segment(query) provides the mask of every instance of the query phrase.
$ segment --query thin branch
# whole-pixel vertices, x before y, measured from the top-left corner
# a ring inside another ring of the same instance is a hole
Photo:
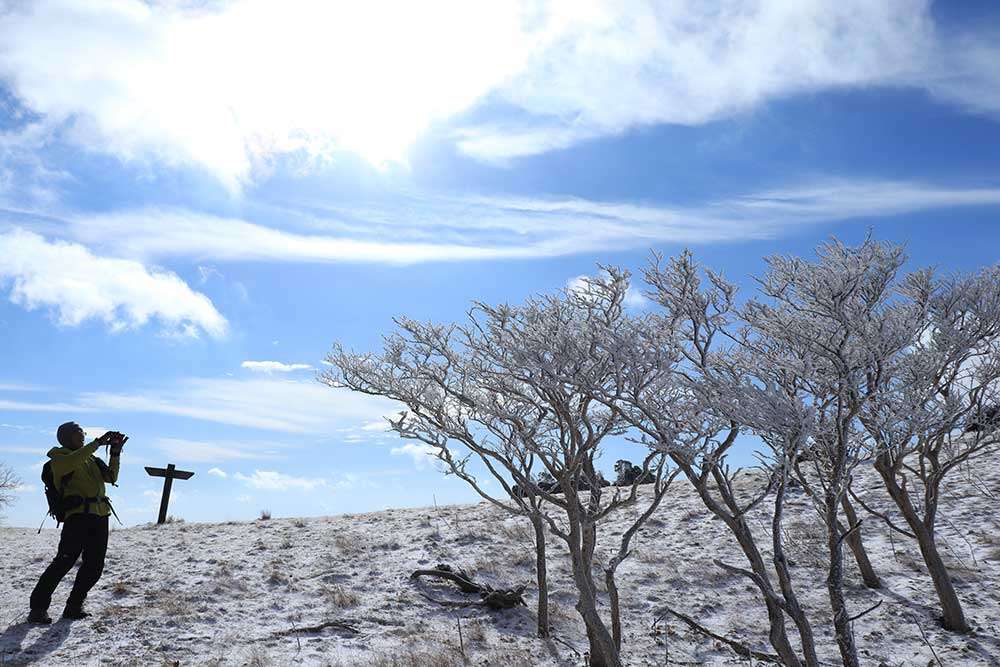
[[[875,610],[881,606],[884,601],[880,599],[878,602],[865,610],[849,618],[849,622],[853,622],[863,617],[869,613]]]
[[[782,664],[779,656],[773,654],[757,651],[750,648],[745,644],[718,634],[703,626],[690,617],[669,608],[665,608],[665,612],[670,614],[682,621],[695,631],[727,645],[738,655],[745,657],[751,657],[757,660],[765,661],[777,664]]]

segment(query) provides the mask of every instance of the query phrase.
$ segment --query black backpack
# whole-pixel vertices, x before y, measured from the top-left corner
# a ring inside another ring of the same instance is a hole
[[[41,475],[41,480],[44,486],[45,494],[48,505],[48,515],[54,517],[57,523],[57,526],[65,520],[65,514],[67,509],[64,502],[64,493],[67,485],[74,472],[72,470],[63,476],[58,487],[55,484],[50,460],[43,465]]]
[[[57,526],[64,522],[67,510],[82,504],[83,499],[77,496],[69,498],[65,497],[65,490],[75,471],[68,471],[61,479],[60,484],[56,487],[50,460],[43,465],[41,475],[41,480],[44,486],[45,494],[48,505],[48,516],[52,516],[56,520]],[[107,478],[109,468],[104,461],[97,457],[91,459],[97,464],[103,478]]]

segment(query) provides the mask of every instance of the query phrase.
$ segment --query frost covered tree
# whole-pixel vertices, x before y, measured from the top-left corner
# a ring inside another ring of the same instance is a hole
[[[797,411],[802,417],[789,434],[776,410],[772,435],[775,439],[794,435],[805,452],[810,484],[807,490],[824,520],[827,537],[828,568],[826,581],[838,646],[845,666],[859,664],[843,582],[843,542],[850,539],[860,540],[861,524],[848,515],[851,525],[845,529],[841,518],[854,472],[880,453],[878,444],[862,436],[861,414],[885,388],[888,378],[903,365],[920,318],[920,305],[901,299],[895,285],[904,257],[901,247],[867,239],[856,248],[834,241],[819,246],[815,262],[796,257],[768,257],[768,269],[758,285],[763,298],[750,300],[742,313],[748,327],[740,342],[748,357],[745,367],[770,397],[782,397],[799,406]],[[756,427],[765,431],[769,422],[765,414]]]
[[[475,304],[464,324],[441,326],[397,319],[400,332],[387,337],[382,353],[356,355],[337,345],[327,360],[332,366],[322,377],[330,385],[395,399],[405,404],[408,410],[390,425],[400,436],[425,443],[450,473],[469,483],[482,498],[512,513],[529,515],[535,525],[539,579],[544,577],[544,527],[567,545],[578,599],[576,606],[587,630],[591,665],[615,666],[622,665],[620,609],[614,571],[630,554],[630,540],[661,502],[669,482],[664,455],[654,451],[646,455],[642,468],[655,476],[652,492],[643,494],[640,516],[628,527],[603,567],[609,598],[611,628],[603,619],[594,573],[599,525],[618,509],[639,504],[638,485],[607,488],[595,465],[604,439],[621,433],[625,426],[618,412],[579,388],[598,388],[613,396],[620,385],[607,345],[607,333],[632,324],[622,308],[629,277],[617,272],[601,283],[602,289],[571,290],[558,295],[532,299],[520,306]],[[487,471],[504,493],[488,493],[477,476],[476,467]],[[534,483],[536,474],[550,474],[557,487],[549,491]]]
[[[858,415],[876,453],[875,467],[905,523],[905,529],[886,514],[864,506],[885,521],[890,529],[916,540],[941,606],[943,626],[950,631],[967,632],[970,628],[946,566],[940,554],[935,532],[942,487],[947,476],[958,468],[997,450],[1000,445],[1000,420],[996,419],[996,402],[1000,392],[1000,267],[993,267],[969,276],[938,278],[929,270],[913,273],[900,285],[900,291],[921,317],[911,332],[913,338],[900,363],[884,366],[881,388]]]
[[[537,608],[537,632],[539,637],[549,637],[546,532],[542,504],[546,486],[535,483],[541,464],[522,438],[534,439],[534,430],[545,428],[542,424],[528,425],[532,416],[521,411],[523,406],[510,406],[505,419],[481,410],[475,401],[486,397],[484,388],[474,386],[473,370],[455,346],[458,328],[437,326],[399,318],[400,332],[388,337],[382,354],[363,355],[348,353],[338,343],[327,359],[333,368],[322,373],[321,380],[332,387],[343,387],[369,394],[389,397],[406,405],[409,411],[389,420],[390,427],[402,437],[417,440],[428,446],[428,453],[444,464],[444,471],[465,481],[482,497],[513,515],[527,517],[533,527],[536,562]],[[490,494],[468,465],[474,456],[506,494]]]
[[[14,492],[20,483],[20,480],[13,470],[5,464],[0,463],[0,512],[12,501]]]
[[[703,285],[702,272],[688,252],[663,263],[658,257],[644,276],[652,289],[649,296],[663,308],[631,327],[609,332],[607,347],[614,350],[615,374],[621,378],[622,388],[614,394],[604,394],[601,399],[618,410],[651,449],[665,453],[694,488],[706,508],[728,528],[746,559],[749,570],[716,560],[718,567],[746,576],[757,588],[769,619],[769,640],[785,666],[818,665],[811,625],[799,603],[780,539],[784,494],[771,495],[774,506],[770,565],[747,516],[764,501],[775,487],[773,474],[755,493],[743,494],[735,483],[741,471],[730,469],[726,459],[743,426],[744,411],[731,409],[740,382],[731,362],[733,331],[738,322],[735,304],[736,288],[718,275],[707,271],[708,283]],[[801,656],[791,644],[786,626],[786,614],[795,624],[800,640]]]

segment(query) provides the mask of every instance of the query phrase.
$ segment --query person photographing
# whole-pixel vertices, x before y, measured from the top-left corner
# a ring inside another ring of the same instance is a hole
[[[85,431],[76,422],[66,422],[57,429],[57,439],[60,446],[50,449],[43,473],[51,511],[64,521],[56,556],[41,576],[31,595],[28,623],[51,623],[48,610],[54,590],[80,557],[82,561],[63,612],[64,619],[83,619],[90,615],[83,609],[86,596],[103,574],[109,531],[109,517],[114,510],[106,494],[106,483],[116,484],[120,467],[120,458],[127,436],[111,431],[85,445]],[[108,464],[94,454],[101,446],[109,447]]]

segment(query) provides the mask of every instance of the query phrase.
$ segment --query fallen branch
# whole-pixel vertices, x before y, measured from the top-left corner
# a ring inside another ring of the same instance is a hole
[[[361,633],[358,628],[346,621],[338,620],[330,620],[314,626],[301,627],[297,627],[286,630],[273,633],[273,636],[287,636],[299,633],[313,633],[320,632],[325,629],[333,628],[350,632],[356,634]]]
[[[583,656],[577,649],[567,642],[555,636],[550,634],[548,638],[549,639],[566,647],[570,649],[578,658]]]
[[[463,571],[454,572],[450,566],[443,564],[434,569],[426,570],[416,570],[410,576],[411,579],[416,579],[422,576],[427,576],[441,578],[451,581],[457,585],[462,592],[469,593],[479,593],[483,588],[477,584]]]
[[[699,633],[721,642],[727,645],[738,655],[742,657],[752,657],[753,659],[781,664],[781,660],[779,656],[763,652],[757,651],[740,642],[718,634],[703,626],[691,618],[681,613],[668,608],[664,608],[664,612],[677,618],[686,624],[692,629]]]
[[[915,614],[910,614],[909,617],[911,621],[917,628],[921,636],[923,642],[930,650],[939,667],[943,667],[943,664],[937,654],[933,646],[930,642],[918,619]]]
[[[461,603],[437,600],[421,592],[424,597],[434,602],[447,606],[470,606],[474,604],[481,604],[495,610],[508,609],[526,604],[522,597],[526,586],[522,585],[513,588],[501,589],[495,589],[487,585],[476,583],[469,574],[461,570],[456,570],[446,564],[439,564],[436,568],[427,570],[416,570],[410,575],[410,579],[418,579],[423,576],[433,577],[447,580],[457,585],[463,593],[479,593],[481,600],[477,603]]]
[[[422,591],[417,591],[421,596],[430,601],[443,606],[458,608],[464,608],[481,603],[478,601],[471,601],[465,602],[441,600],[435,598]]]
[[[880,599],[878,602],[865,610],[849,618],[849,622],[853,622],[861,618],[881,606],[884,601]]]

